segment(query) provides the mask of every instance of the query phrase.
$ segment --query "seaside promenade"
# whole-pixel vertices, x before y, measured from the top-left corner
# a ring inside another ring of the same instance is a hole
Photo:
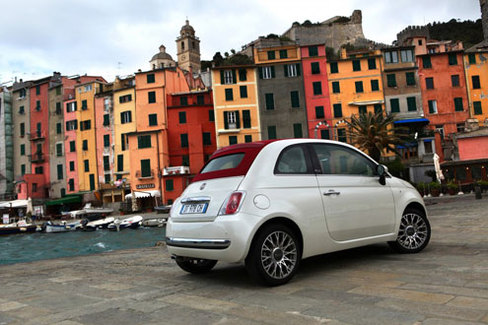
[[[422,253],[414,255],[399,255],[390,250],[386,244],[382,244],[319,256],[304,261],[294,279],[286,285],[270,288],[256,285],[248,276],[243,266],[219,263],[212,273],[201,276],[190,275],[180,270],[172,260],[164,246],[112,252],[103,254],[0,266],[0,324],[47,324],[68,325],[91,324],[231,324],[412,324],[418,325],[488,324],[488,197],[477,201],[472,194],[461,197],[445,197],[426,200],[433,232],[430,244]]]

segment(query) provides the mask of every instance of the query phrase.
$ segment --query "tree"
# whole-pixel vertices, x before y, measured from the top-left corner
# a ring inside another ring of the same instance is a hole
[[[403,132],[405,130],[401,128],[393,128],[394,117],[390,115],[384,116],[382,112],[375,114],[370,112],[351,116],[351,120],[346,123],[349,125],[348,135],[352,143],[368,153],[375,161],[379,161],[383,152],[388,149],[398,154],[395,146],[409,142],[409,136]]]

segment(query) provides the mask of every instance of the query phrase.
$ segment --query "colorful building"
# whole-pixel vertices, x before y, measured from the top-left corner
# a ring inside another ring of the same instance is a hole
[[[63,100],[64,100],[63,91],[64,90],[63,83],[64,77],[62,77],[60,82],[51,84],[48,93],[49,125],[49,151],[50,155],[49,160],[49,164],[51,179],[49,191],[49,198],[59,198],[65,196],[67,187],[66,176],[65,142],[64,127]]]
[[[65,137],[64,148],[66,171],[67,194],[72,194],[79,191],[78,171],[79,167],[78,163],[77,148],[81,149],[81,145],[77,145],[77,131],[78,127],[77,112],[77,102],[75,96],[75,91],[74,87],[70,89],[66,89],[64,96],[64,133]]]
[[[367,50],[361,51],[347,52],[343,48],[340,53],[340,58],[335,60],[329,60],[328,63],[330,98],[332,109],[333,125],[331,125],[334,135],[331,139],[347,142],[346,125],[343,120],[362,113],[371,112],[375,113],[384,111],[384,101],[382,75],[383,65],[381,52],[378,50],[371,51]]]
[[[307,112],[308,131],[309,137],[325,139],[330,139],[330,126],[333,125],[328,82],[326,52],[325,45],[315,45],[303,46],[300,48],[302,61],[303,73],[303,78],[305,94],[305,105]],[[314,88],[319,83],[324,86],[321,93],[315,93]]]
[[[210,90],[175,93],[168,95],[168,131],[169,165],[163,169],[163,178],[165,191],[163,196],[166,204],[171,204],[183,191],[190,182],[192,177],[199,172],[212,153],[216,150],[216,136],[214,118],[214,112],[212,94]]]
[[[483,42],[469,49],[465,52],[463,60],[466,75],[466,83],[469,103],[470,117],[476,119],[480,125],[488,126],[488,98],[486,95],[486,85],[488,81],[488,42]]]
[[[209,112],[209,120],[215,118],[216,138],[216,143],[218,149],[232,144],[257,141],[262,139],[260,131],[260,121],[258,107],[258,103],[256,75],[256,69],[252,66],[241,65],[243,66],[226,66],[216,67],[212,69],[212,81],[214,113]]]
[[[0,175],[3,175],[0,178],[0,200],[8,200],[13,199],[15,194],[14,183],[14,174],[13,167],[14,163],[13,156],[13,145],[12,122],[12,94],[6,87],[4,88],[0,86],[0,148],[3,148],[0,153]]]

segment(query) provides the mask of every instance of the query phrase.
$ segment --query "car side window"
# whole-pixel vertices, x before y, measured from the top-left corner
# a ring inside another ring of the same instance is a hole
[[[361,154],[349,148],[336,145],[322,144],[313,144],[312,146],[314,150],[322,172],[324,174],[352,175],[369,176],[377,176],[375,164],[371,161]]]
[[[275,168],[275,174],[304,174],[308,173],[309,169],[307,166],[307,157],[304,146],[299,145],[295,145],[286,148],[282,151],[278,158]]]

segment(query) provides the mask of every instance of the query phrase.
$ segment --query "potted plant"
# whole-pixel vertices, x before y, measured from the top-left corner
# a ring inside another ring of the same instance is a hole
[[[447,183],[447,187],[449,195],[456,195],[458,193],[459,189],[458,190],[458,185],[452,181],[450,181]]]
[[[428,186],[430,190],[430,194],[434,197],[438,197],[440,195],[440,191],[441,187],[439,183],[435,182],[432,182],[428,184]]]
[[[424,182],[419,182],[416,186],[416,187],[422,197],[423,196],[426,194],[426,186]]]

